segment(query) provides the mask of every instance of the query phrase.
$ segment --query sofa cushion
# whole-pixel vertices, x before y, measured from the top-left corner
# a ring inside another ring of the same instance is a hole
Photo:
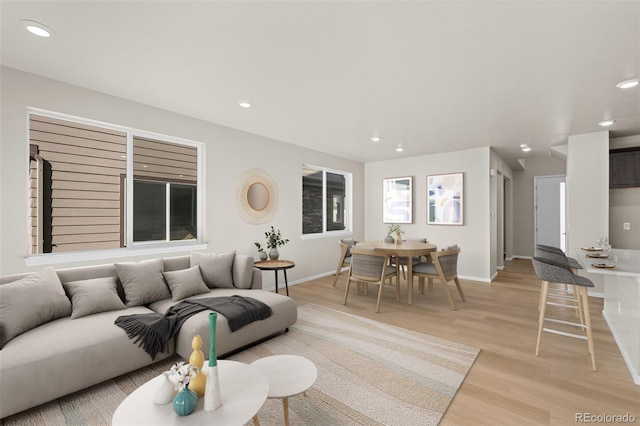
[[[173,339],[167,347],[169,352],[158,353],[154,362],[146,352],[130,339],[122,329],[114,324],[115,319],[121,315],[151,313],[146,307],[133,307],[125,310],[104,312],[91,315],[72,320],[68,317],[51,321],[18,336],[6,345],[0,353],[0,418],[52,400],[148,365],[170,356],[174,353],[175,344]],[[69,420],[69,424],[92,423],[90,418]],[[53,424],[57,422],[53,419],[42,420],[36,424]],[[142,383],[133,384],[133,389]]]
[[[72,307],[71,319],[74,319],[91,314],[116,310],[126,309],[126,307],[118,295],[117,288],[117,277],[104,277],[63,283],[64,288],[71,299]]]
[[[190,267],[199,266],[203,280],[209,288],[234,288],[232,271],[235,255],[235,251],[224,253],[209,253],[191,252]]]
[[[172,301],[177,301],[195,295],[205,293],[209,293],[210,290],[205,283],[202,278],[199,265],[184,270],[170,271],[163,272],[164,277],[170,289],[172,297]]]
[[[59,318],[69,316],[72,310],[71,303],[67,296],[57,275],[51,266],[43,270],[26,276],[16,281],[0,286],[0,349],[9,341],[19,335],[40,325]]]
[[[134,262],[116,263],[115,266],[124,290],[126,306],[130,307],[143,305],[164,299],[170,298],[171,294],[166,284],[162,274],[163,268],[163,259],[152,259],[138,262]]]

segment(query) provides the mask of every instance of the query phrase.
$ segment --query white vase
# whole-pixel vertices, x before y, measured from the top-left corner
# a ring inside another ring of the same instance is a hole
[[[204,411],[214,411],[222,406],[222,400],[221,395],[219,378],[217,365],[212,367],[210,366],[207,367],[206,384],[204,399]]]
[[[279,253],[277,248],[275,247],[273,248],[271,248],[269,252],[269,258],[272,260],[278,260],[279,256]]]
[[[154,404],[161,405],[167,404],[173,401],[176,393],[175,387],[173,383],[169,379],[167,374],[163,373],[163,378],[160,385],[156,390],[154,394],[153,400]]]

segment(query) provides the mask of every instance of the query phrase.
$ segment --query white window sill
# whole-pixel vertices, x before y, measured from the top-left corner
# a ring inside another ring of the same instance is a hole
[[[303,240],[307,240],[324,238],[328,238],[343,237],[352,236],[354,232],[350,231],[329,231],[331,232],[315,234],[310,234],[302,235],[301,239]]]
[[[186,254],[196,250],[204,250],[208,248],[208,243],[202,243],[197,242],[190,244],[184,244],[177,245],[169,244],[159,245],[152,247],[147,245],[131,248],[124,248],[108,250],[102,250],[79,252],[57,253],[34,255],[24,258],[25,266],[37,266],[58,264],[98,260],[116,259],[130,257],[157,254],[171,253],[177,256],[183,253]]]

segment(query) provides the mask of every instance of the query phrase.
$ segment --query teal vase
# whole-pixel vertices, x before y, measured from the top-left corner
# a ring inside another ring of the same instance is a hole
[[[184,389],[178,392],[173,401],[173,406],[174,410],[178,416],[186,416],[192,413],[196,406],[198,397],[196,393],[188,388],[188,384]]]

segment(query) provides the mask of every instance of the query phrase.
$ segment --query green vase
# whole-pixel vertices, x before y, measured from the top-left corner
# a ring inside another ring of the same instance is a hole
[[[173,406],[174,410],[178,416],[186,416],[192,413],[196,406],[198,397],[196,393],[190,389],[189,390],[188,385],[185,388],[178,392],[173,401]]]

